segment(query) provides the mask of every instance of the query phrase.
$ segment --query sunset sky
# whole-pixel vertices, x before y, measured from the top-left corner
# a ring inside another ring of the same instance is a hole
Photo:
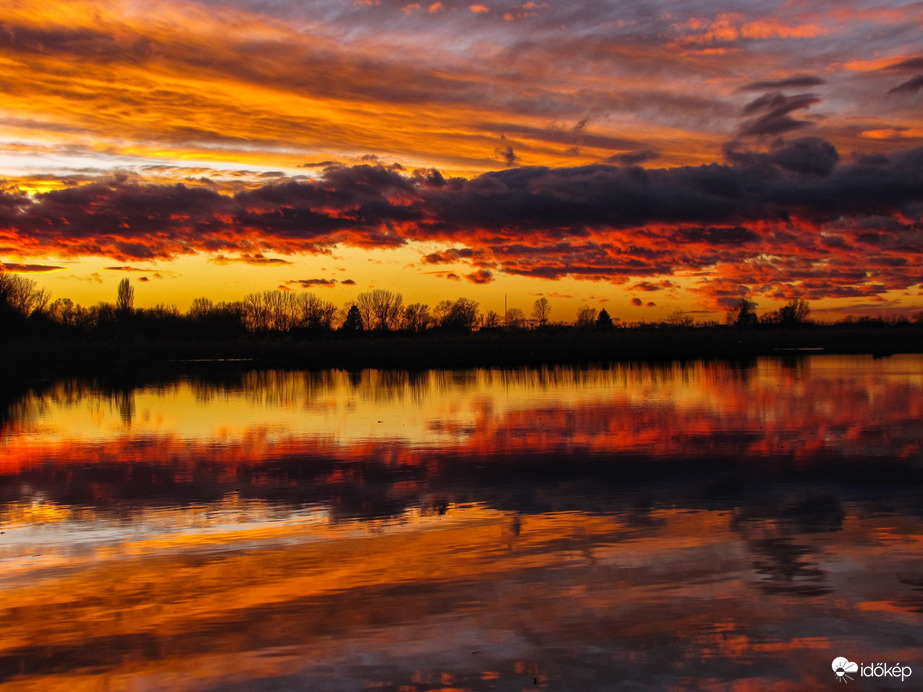
[[[135,282],[137,305],[175,304],[184,311],[196,296],[234,301],[255,290],[309,290],[339,305],[374,287],[399,291],[408,303],[468,297],[499,313],[505,302],[529,312],[537,295],[549,297],[555,321],[572,321],[583,304],[603,308],[626,321],[660,319],[681,308],[699,319],[721,319],[727,306],[748,295],[765,311],[794,296],[810,300],[814,317],[833,320],[845,314],[910,314],[923,307],[923,2],[769,0],[717,3],[701,0],[416,2],[381,0],[88,1],[13,0],[0,6],[0,256],[5,270],[25,273],[53,294],[87,305],[115,298],[117,282],[126,275]]]

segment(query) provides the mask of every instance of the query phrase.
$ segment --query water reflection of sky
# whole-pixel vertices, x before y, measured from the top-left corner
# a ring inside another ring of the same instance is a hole
[[[57,384],[31,403],[32,414],[13,421],[4,434],[3,444],[8,462],[21,456],[53,454],[56,447],[66,461],[67,450],[102,445],[134,446],[137,454],[168,440],[171,445],[246,447],[255,455],[301,442],[334,450],[392,443],[410,449],[433,448],[479,452],[576,446],[589,452],[642,451],[660,454],[698,454],[724,447],[757,455],[812,453],[822,449],[850,454],[918,455],[923,422],[923,361],[916,355],[877,360],[848,357],[817,357],[787,362],[765,359],[746,369],[722,363],[651,365],[630,364],[601,369],[554,368],[545,370],[401,373],[328,371],[319,373],[272,371],[247,373],[231,385],[187,378],[173,383],[105,391],[70,383]]]
[[[923,676],[920,648],[923,619],[922,358],[910,356],[881,359],[820,357],[758,361],[746,367],[712,363],[441,373],[250,372],[155,383],[59,383],[11,403],[0,441],[0,675],[4,689],[249,689],[376,690],[499,689],[807,689],[836,683],[829,665],[834,656],[910,663]]]

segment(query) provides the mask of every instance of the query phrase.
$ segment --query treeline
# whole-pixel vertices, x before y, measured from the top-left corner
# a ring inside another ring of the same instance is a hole
[[[520,308],[510,308],[503,316],[492,310],[483,314],[477,301],[466,298],[441,301],[434,306],[421,303],[405,304],[402,294],[381,289],[360,293],[353,302],[341,307],[312,293],[275,290],[251,293],[239,301],[216,303],[204,297],[194,299],[188,312],[182,313],[173,305],[160,304],[151,308],[135,308],[134,288],[127,278],[119,283],[115,303],[102,302],[86,308],[67,298],[51,299],[50,294],[31,280],[14,274],[0,273],[0,324],[5,334],[30,333],[71,333],[102,337],[141,336],[152,338],[189,337],[223,339],[253,334],[281,334],[297,336],[338,335],[353,336],[363,333],[467,333],[479,330],[519,330],[550,325],[550,302],[544,297],[535,300],[531,319]],[[582,310],[578,325],[606,329],[615,326],[607,311],[591,314]]]
[[[52,300],[51,295],[30,279],[18,275],[0,272],[0,336],[32,335],[47,336],[82,335],[95,338],[141,337],[151,340],[177,338],[215,341],[254,335],[283,335],[307,338],[325,335],[356,336],[365,333],[380,335],[388,333],[418,334],[427,333],[463,334],[478,331],[494,332],[552,328],[608,331],[618,327],[657,328],[718,327],[719,322],[698,323],[688,314],[678,310],[662,321],[625,324],[605,311],[586,306],[580,308],[574,322],[551,322],[551,304],[545,296],[535,300],[530,317],[521,308],[510,308],[502,315],[492,310],[483,313],[476,301],[466,298],[439,301],[435,306],[419,303],[405,304],[402,294],[381,289],[360,293],[353,302],[341,307],[312,293],[275,290],[249,294],[240,301],[216,303],[205,297],[196,298],[187,312],[181,313],[176,306],[161,304],[151,308],[134,307],[134,288],[127,278],[119,283],[114,303],[102,302],[86,308],[65,297]],[[726,316],[725,324],[740,328],[805,327],[811,310],[806,300],[794,299],[778,310],[757,315],[755,302],[744,298]],[[837,323],[846,326],[892,327],[911,324],[904,318],[850,318]],[[915,317],[916,324],[923,324],[923,312]]]

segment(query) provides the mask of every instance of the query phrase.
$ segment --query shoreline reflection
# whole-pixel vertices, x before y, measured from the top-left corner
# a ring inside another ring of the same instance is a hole
[[[923,606],[923,502],[923,357],[882,358],[821,357],[758,360],[744,368],[720,362],[510,371],[317,373],[245,370],[156,382],[58,382],[9,401],[0,424],[0,676],[5,689],[254,689],[375,690],[606,689],[621,683],[641,689],[801,689],[832,683],[828,662],[838,654],[916,663]]]

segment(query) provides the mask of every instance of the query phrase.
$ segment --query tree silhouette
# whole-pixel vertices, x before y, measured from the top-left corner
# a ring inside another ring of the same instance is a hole
[[[37,282],[14,274],[10,274],[0,271],[0,308],[16,313],[23,317],[28,317],[35,313],[40,313],[44,311],[50,299],[50,295],[46,290],[37,288]]]
[[[370,292],[364,292],[357,295],[356,303],[366,329],[384,331],[395,329],[399,326],[404,313],[403,308],[403,298],[401,294],[381,289],[376,289]]]
[[[347,334],[356,334],[364,331],[363,321],[360,309],[357,305],[353,304],[348,310],[344,321],[340,328],[340,331]]]
[[[546,297],[543,296],[535,300],[532,313],[532,317],[538,322],[539,326],[544,326],[547,324],[550,314],[550,303]]]
[[[802,299],[792,299],[784,306],[779,311],[779,321],[784,326],[796,326],[804,323],[810,311],[810,307],[806,301]]]
[[[275,290],[248,294],[244,299],[242,304],[244,324],[248,330],[253,331],[287,332],[294,326],[296,317],[296,308],[294,295]]]
[[[596,308],[589,306],[582,306],[578,311],[576,325],[579,328],[588,328],[592,327],[596,324],[597,316],[597,312]]]
[[[742,327],[748,327],[758,323],[758,319],[755,311],[757,304],[745,298],[741,298],[734,309],[727,314],[726,321],[733,326]]]
[[[187,316],[194,321],[199,322],[203,321],[210,315],[214,308],[213,302],[209,299],[205,297],[198,297],[193,300]]]
[[[506,326],[513,329],[522,328],[525,324],[525,313],[519,308],[510,308],[506,311],[505,320]]]
[[[421,303],[415,303],[405,307],[403,317],[402,328],[408,331],[415,332],[421,332],[427,330],[431,325],[433,321],[429,306]]]
[[[441,317],[439,321],[439,327],[451,331],[466,332],[471,330],[479,323],[478,302],[465,298],[460,298],[453,302],[445,301],[439,304]],[[448,303],[447,307],[442,303]]]
[[[484,328],[495,329],[501,326],[502,322],[501,316],[495,311],[491,310],[487,314],[484,318],[482,323]]]
[[[452,300],[442,300],[435,305],[432,311],[434,323],[438,326],[442,326],[448,317],[452,309]]]
[[[118,288],[116,305],[116,309],[119,315],[123,317],[129,315],[133,312],[134,304],[134,289],[128,278],[124,278],[118,283]]]
[[[336,306],[331,302],[322,300],[311,292],[298,294],[294,299],[295,326],[313,332],[324,332],[332,329],[337,310]]]
[[[609,330],[613,329],[613,322],[611,317],[605,309],[602,309],[599,313],[596,322],[596,328],[599,330]]]
[[[667,317],[666,322],[668,325],[676,327],[690,327],[694,325],[694,319],[682,310],[675,310]]]
[[[67,327],[71,327],[75,326],[77,322],[78,312],[72,300],[68,298],[59,298],[52,302],[48,308],[48,314],[50,318],[59,324]]]

